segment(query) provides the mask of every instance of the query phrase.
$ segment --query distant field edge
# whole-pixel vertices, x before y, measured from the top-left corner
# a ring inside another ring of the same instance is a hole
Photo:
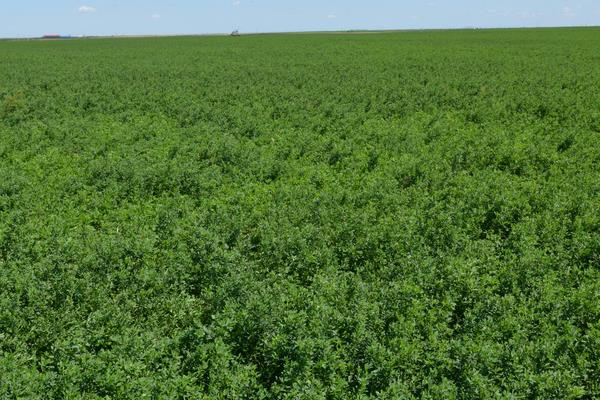
[[[355,29],[343,30],[287,31],[249,32],[240,32],[238,36],[275,35],[291,35],[314,34],[376,34],[413,32],[434,32],[457,31],[493,31],[538,30],[553,30],[562,29],[566,30],[575,29],[599,29],[600,25],[593,25],[577,26],[569,26],[511,27],[471,27],[449,28],[422,28],[400,29]],[[230,36],[230,33],[195,33],[183,34],[143,35],[93,35],[78,37],[50,38],[36,37],[6,37],[0,38],[0,41],[67,41],[93,39],[120,39],[143,38],[194,37],[213,37]]]

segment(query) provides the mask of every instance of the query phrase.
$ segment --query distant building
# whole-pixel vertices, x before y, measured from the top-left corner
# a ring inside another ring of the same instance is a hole
[[[240,34],[238,30],[234,30],[231,34],[230,36],[240,36]]]

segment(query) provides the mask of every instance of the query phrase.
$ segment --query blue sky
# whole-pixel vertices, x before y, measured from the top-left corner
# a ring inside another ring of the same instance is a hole
[[[300,0],[80,0],[0,0],[0,37],[29,37],[52,33],[81,35],[146,34],[183,34],[228,32],[236,28],[244,32],[296,31],[317,30],[442,28],[600,25],[600,0]]]

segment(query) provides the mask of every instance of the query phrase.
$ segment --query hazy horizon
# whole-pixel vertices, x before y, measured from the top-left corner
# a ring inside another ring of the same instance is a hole
[[[243,33],[297,32],[324,31],[371,30],[453,29],[468,28],[518,28],[584,26],[600,26],[600,4],[590,0],[571,1],[557,0],[540,1],[536,0],[517,1],[513,0],[504,1],[490,0],[486,1],[460,0],[451,3],[444,0],[434,0],[422,2],[412,1],[402,4],[389,0],[374,0],[367,5],[355,0],[346,1],[334,0],[325,5],[315,0],[308,0],[299,5],[294,3],[271,0],[239,0],[195,2],[191,0],[146,1],[132,0],[126,4],[113,0],[93,0],[87,1],[57,0],[50,4],[32,0],[24,0],[20,2],[0,6],[0,38],[38,37],[49,34],[96,36],[177,35],[220,34],[238,30]]]

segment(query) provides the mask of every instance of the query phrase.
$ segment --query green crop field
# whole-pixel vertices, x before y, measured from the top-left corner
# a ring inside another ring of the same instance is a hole
[[[434,31],[367,34],[307,34],[0,42],[0,399],[600,399],[600,28]]]

